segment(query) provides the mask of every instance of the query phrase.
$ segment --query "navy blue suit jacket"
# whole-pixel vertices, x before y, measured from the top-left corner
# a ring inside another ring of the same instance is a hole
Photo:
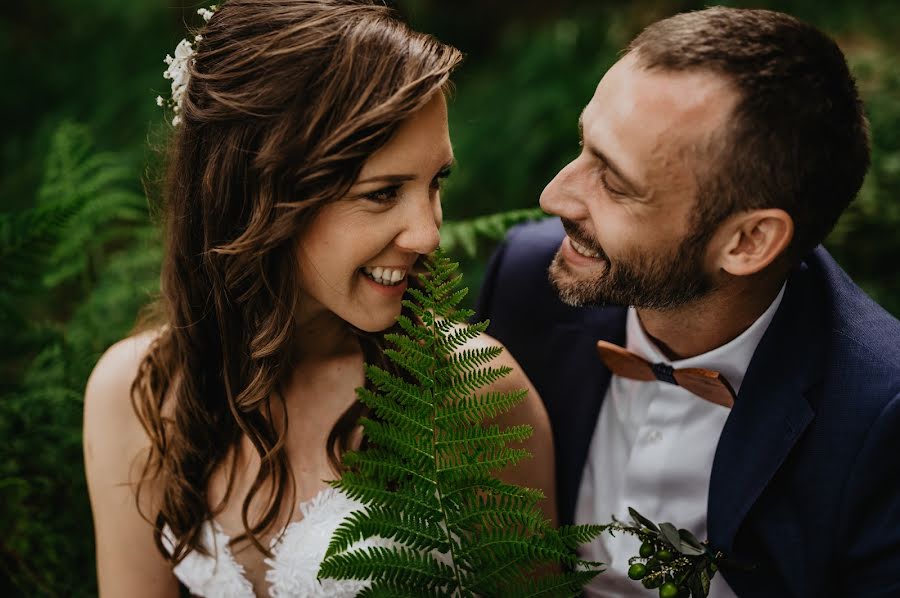
[[[732,558],[756,565],[755,571],[722,571],[731,588],[741,597],[836,596],[900,596],[900,323],[866,296],[820,246],[791,273],[781,305],[752,358],[735,404],[720,436],[713,465],[708,500],[708,532],[711,545]],[[548,266],[564,234],[558,219],[553,219],[514,228],[492,258],[478,303],[477,318],[492,320],[488,332],[504,343],[526,372],[545,402],[554,432],[560,521],[571,524],[582,472],[610,374],[596,357],[596,339],[625,344],[625,308],[572,308],[560,302],[546,275]]]

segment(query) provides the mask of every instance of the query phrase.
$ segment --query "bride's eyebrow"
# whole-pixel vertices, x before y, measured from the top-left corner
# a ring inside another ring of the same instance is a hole
[[[380,175],[357,180],[354,184],[361,184],[377,182],[384,182],[396,184],[407,182],[416,179],[415,175],[403,174],[388,174],[384,175]]]

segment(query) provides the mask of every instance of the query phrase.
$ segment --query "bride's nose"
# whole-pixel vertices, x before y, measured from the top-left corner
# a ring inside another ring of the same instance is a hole
[[[439,229],[442,222],[442,210],[439,198],[435,195],[429,194],[428,198],[418,198],[414,201],[409,202],[408,208],[403,215],[402,229],[395,239],[395,243],[402,249],[424,255],[433,252],[440,243],[440,234]]]

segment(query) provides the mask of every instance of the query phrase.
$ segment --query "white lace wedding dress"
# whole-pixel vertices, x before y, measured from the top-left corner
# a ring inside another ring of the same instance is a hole
[[[289,524],[279,540],[277,535],[270,548],[273,557],[264,560],[267,567],[266,577],[270,598],[328,597],[349,598],[354,596],[368,585],[366,581],[315,579],[333,532],[348,514],[362,508],[362,504],[348,497],[338,490],[328,487],[311,499],[298,505],[303,518]],[[215,521],[204,524],[202,542],[212,556],[207,556],[195,551],[190,553],[174,569],[175,574],[193,595],[212,598],[255,598],[253,587],[244,574],[243,568],[234,558],[228,545],[229,538]],[[353,544],[353,548],[372,546],[388,546],[392,543],[379,537]],[[166,527],[163,532],[163,540],[169,550],[174,546],[171,531]]]

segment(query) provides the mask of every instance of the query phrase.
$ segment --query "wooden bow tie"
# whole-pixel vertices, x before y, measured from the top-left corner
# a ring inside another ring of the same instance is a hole
[[[617,345],[601,340],[597,342],[597,350],[602,361],[613,374],[622,377],[642,381],[658,380],[680,386],[699,397],[721,406],[732,408],[735,400],[735,393],[729,383],[719,372],[702,368],[687,368],[675,369],[664,363],[653,364],[641,357]]]

